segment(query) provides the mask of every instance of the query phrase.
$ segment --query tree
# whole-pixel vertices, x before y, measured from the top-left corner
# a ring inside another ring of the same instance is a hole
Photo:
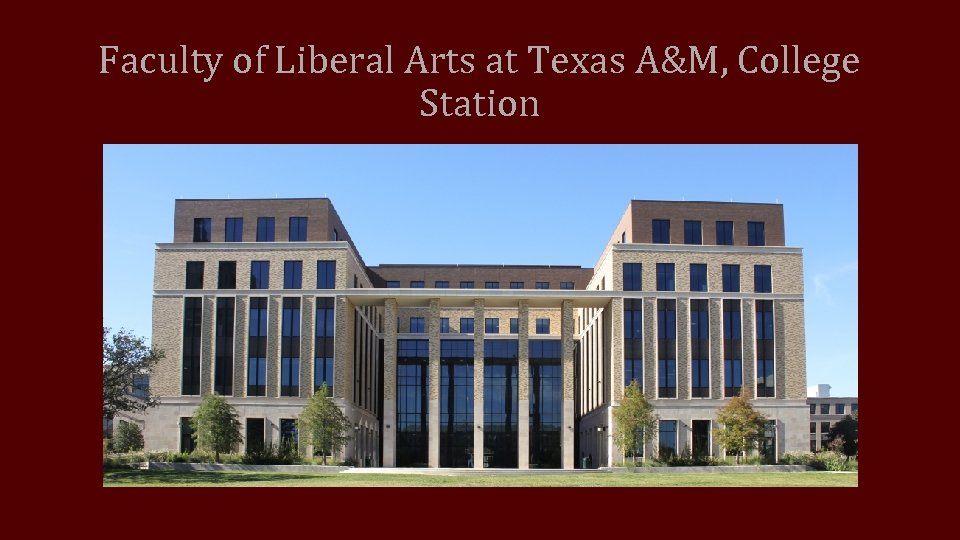
[[[756,447],[759,442],[763,439],[767,417],[756,411],[744,396],[734,396],[727,405],[717,411],[717,422],[722,426],[713,430],[715,440],[728,453],[736,453],[738,465],[741,455],[748,450]]]
[[[315,452],[320,451],[323,457],[322,463],[326,466],[326,455],[339,452],[350,438],[349,433],[352,428],[351,422],[341,411],[330,397],[327,385],[323,384],[319,390],[312,395],[298,419],[298,428],[305,441],[311,441]]]
[[[228,403],[224,397],[214,394],[206,394],[191,418],[194,439],[198,449],[215,452],[215,461],[219,462],[219,453],[228,453],[243,440],[241,432],[241,426],[236,409]]]
[[[125,453],[142,449],[144,445],[144,441],[142,433],[139,427],[133,423],[124,421],[120,421],[113,437],[113,451],[119,453]]]
[[[624,397],[613,413],[613,419],[615,428],[614,443],[623,453],[632,452],[635,465],[637,456],[645,445],[652,440],[656,433],[659,416],[653,413],[653,407],[646,399],[636,380],[624,389]]]
[[[846,414],[844,418],[836,423],[831,427],[827,438],[828,442],[840,441],[837,446],[846,457],[848,462],[849,458],[858,454],[858,419]]]
[[[149,390],[140,376],[149,374],[151,370],[164,355],[162,351],[147,346],[144,339],[122,329],[109,338],[110,329],[103,326],[103,418],[112,418],[118,412],[141,412],[150,407],[155,406],[158,402],[149,394]]]

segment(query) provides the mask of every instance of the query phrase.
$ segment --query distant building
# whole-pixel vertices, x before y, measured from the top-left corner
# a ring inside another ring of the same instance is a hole
[[[858,397],[829,397],[830,385],[821,384],[808,388],[808,395],[807,402],[810,417],[809,428],[809,448],[810,452],[816,452],[825,447],[830,428],[836,423],[848,415],[853,416],[858,412]],[[811,389],[821,389],[825,387],[826,391],[817,396],[810,395]]]
[[[819,397],[823,398],[830,397],[830,392],[831,386],[828,384],[818,384],[818,385],[807,387],[807,397]]]

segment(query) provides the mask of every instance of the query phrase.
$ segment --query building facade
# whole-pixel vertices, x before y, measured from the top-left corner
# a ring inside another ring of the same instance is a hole
[[[763,451],[773,462],[779,454],[807,449],[807,419],[801,248],[786,247],[782,204],[631,201],[595,267],[480,265],[366,265],[329,199],[271,199],[263,200],[176,200],[173,243],[156,244],[152,343],[168,352],[149,382],[162,404],[147,415],[145,438],[147,449],[190,448],[189,419],[204,393],[224,394],[241,414],[247,450],[296,436],[295,419],[312,393],[327,383],[337,404],[354,423],[354,436],[343,455],[359,464],[384,467],[573,468],[589,456],[591,466],[611,465],[623,459],[612,443],[612,415],[629,381],[638,380],[660,417],[659,434],[643,455],[689,452],[696,455],[720,455],[711,433],[715,414],[733,395],[744,393],[771,419]]]
[[[858,397],[830,397],[807,397],[810,418],[809,429],[809,451],[818,452],[826,447],[830,428],[846,416],[858,416]]]

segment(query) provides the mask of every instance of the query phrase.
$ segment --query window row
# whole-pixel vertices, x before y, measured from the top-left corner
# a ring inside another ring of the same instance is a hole
[[[622,263],[623,291],[642,291],[642,263]],[[656,263],[656,291],[675,291],[675,263]],[[691,292],[708,292],[707,265],[700,263],[691,263],[689,267],[689,287]],[[722,264],[722,292],[741,292],[740,265]],[[772,293],[772,273],[770,265],[754,265],[754,293]]]
[[[270,261],[251,261],[250,270],[250,289],[270,289]],[[317,263],[317,274],[316,289],[336,289],[336,261],[320,260]],[[237,289],[237,276],[236,261],[219,261],[218,266],[217,289]],[[284,289],[302,289],[303,261],[284,261],[283,284]],[[187,261],[186,266],[185,289],[203,289],[204,261]]]
[[[425,333],[427,329],[424,317],[411,317],[409,320],[409,333]],[[500,318],[485,318],[484,323],[484,330],[485,334],[500,334]],[[475,329],[474,318],[470,317],[464,317],[459,319],[459,333],[465,334],[474,333]],[[539,318],[535,320],[535,334],[550,334],[550,318]],[[440,324],[440,333],[445,334],[451,332],[450,327],[450,319],[446,317],[439,318]],[[519,322],[519,318],[509,318],[509,334],[518,334]],[[397,332],[401,330],[399,317],[397,320]]]
[[[308,217],[296,216],[289,218],[288,227],[288,242],[301,242],[307,240]],[[224,221],[224,242],[243,242],[243,231],[244,225],[242,217],[227,217]],[[275,242],[275,217],[257,217],[256,242]],[[212,218],[194,218],[193,242],[212,242]],[[339,240],[338,235],[335,229],[330,240]]]
[[[671,221],[667,219],[652,219],[652,243],[671,244]],[[702,222],[698,220],[684,220],[684,244],[699,245],[703,244]],[[734,221],[715,221],[716,245],[734,245]],[[765,222],[752,222],[747,222],[748,246],[765,246]],[[622,241],[626,240],[625,233],[621,237]]]
[[[826,415],[830,414],[830,403],[812,404],[809,405],[811,415],[816,415],[818,410],[820,415]],[[847,414],[846,409],[846,404],[842,403],[836,403],[834,406],[834,412],[832,414],[841,415]],[[858,403],[852,403],[850,409],[850,415],[858,412]]]
[[[475,281],[459,281],[459,288],[464,289],[475,289]],[[509,289],[525,289],[525,281],[511,281],[509,285]],[[422,280],[411,280],[409,283],[409,288],[424,288],[426,283]],[[496,281],[486,281],[483,288],[490,289],[500,289],[500,282]],[[445,280],[438,280],[434,282],[434,288],[450,288],[450,282]],[[536,289],[550,289],[550,281],[538,281],[534,283]],[[401,282],[397,280],[389,280],[385,284],[386,288],[401,288]],[[570,290],[574,289],[574,282],[569,282],[565,281],[560,283],[560,289],[566,289]]]

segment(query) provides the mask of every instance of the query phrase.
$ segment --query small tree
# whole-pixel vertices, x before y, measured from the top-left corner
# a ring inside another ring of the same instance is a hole
[[[241,432],[241,426],[236,409],[228,403],[224,397],[213,394],[206,394],[191,419],[194,440],[198,449],[211,451],[215,452],[215,461],[219,462],[219,453],[228,453],[243,440]]]
[[[149,389],[138,384],[135,378],[139,375],[146,375],[164,355],[162,351],[147,346],[144,339],[122,329],[109,338],[110,329],[103,326],[103,418],[112,418],[118,412],[141,412],[148,408],[156,405],[157,401],[149,395]]]
[[[836,447],[846,456],[846,460],[858,454],[858,419],[847,414],[843,419],[836,423],[831,427],[827,438],[828,442],[832,443],[836,441],[840,441]]]
[[[656,433],[659,416],[653,413],[653,407],[646,399],[637,381],[633,380],[624,390],[624,397],[613,413],[613,419],[615,428],[614,443],[623,453],[632,452],[635,465],[639,450],[652,440]]]
[[[728,453],[736,453],[737,464],[740,464],[740,457],[748,450],[756,447],[759,442],[763,439],[767,417],[755,410],[746,398],[742,396],[734,396],[726,406],[718,410],[716,419],[721,426],[713,430],[714,436],[719,445]]]
[[[298,428],[304,440],[312,442],[315,453],[319,450],[322,454],[322,462],[325,466],[327,455],[339,452],[350,438],[349,433],[352,427],[351,423],[336,405],[330,396],[327,385],[323,384],[311,397],[298,419]]]
[[[130,422],[120,421],[113,438],[113,451],[119,453],[125,453],[142,449],[144,445],[144,441],[142,433],[139,427],[135,424]]]

